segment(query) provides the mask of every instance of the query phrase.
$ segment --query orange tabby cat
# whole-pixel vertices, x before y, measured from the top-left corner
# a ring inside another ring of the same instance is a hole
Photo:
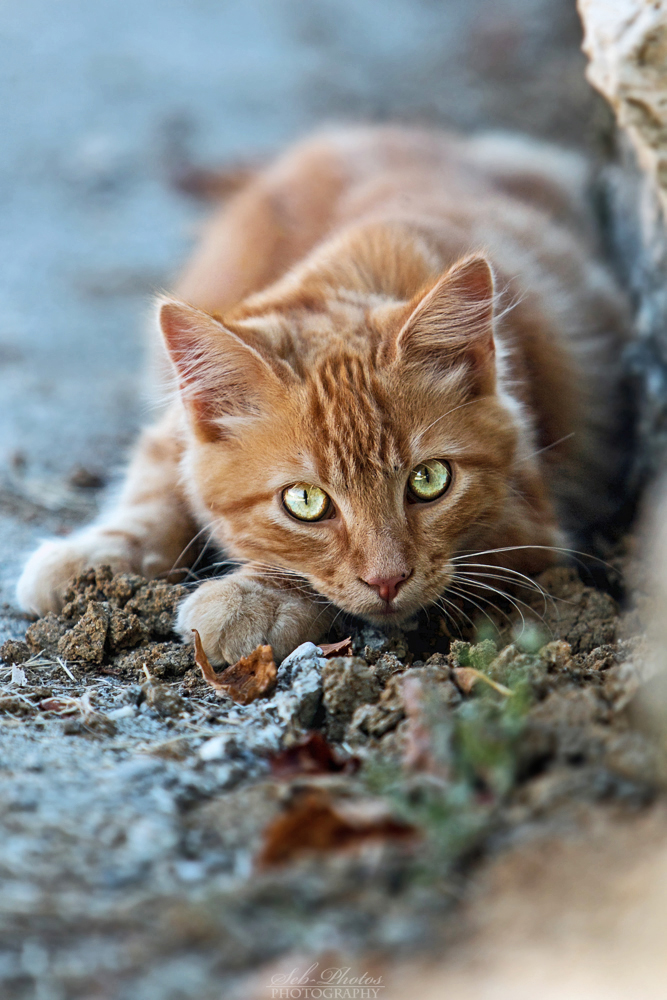
[[[186,640],[197,627],[212,663],[231,662],[267,641],[280,659],[303,640],[319,640],[339,608],[377,624],[398,622],[464,586],[480,600],[495,577],[508,583],[551,563],[568,524],[588,524],[608,511],[609,440],[615,433],[614,357],[626,321],[624,305],[605,270],[595,260],[584,197],[585,167],[576,156],[526,139],[489,135],[469,138],[395,128],[357,128],[325,134],[296,147],[248,183],[214,221],[175,294],[160,301],[160,324],[178,391],[159,422],[141,435],[118,500],[96,523],[66,539],[47,541],[31,556],[17,588],[22,607],[40,614],[60,607],[67,581],[87,565],[105,563],[152,577],[168,574],[195,549],[188,545],[202,528],[239,567],[231,574],[200,585],[181,605],[177,627]]]

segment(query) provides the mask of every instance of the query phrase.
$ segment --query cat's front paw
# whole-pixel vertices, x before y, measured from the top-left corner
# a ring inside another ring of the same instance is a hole
[[[182,603],[178,611],[176,628],[185,641],[191,641],[193,628],[199,632],[205,653],[213,665],[234,663],[261,644],[271,644],[276,661],[280,661],[297,646],[308,640],[317,642],[329,626],[330,616],[327,609],[296,592],[274,588],[257,579],[239,574],[232,575],[204,583]]]
[[[103,564],[110,565],[117,573],[136,570],[136,561],[131,550],[119,532],[115,535],[105,535],[99,530],[91,528],[64,539],[46,540],[28,559],[17,585],[17,600],[22,609],[34,614],[43,615],[49,612],[58,613],[62,608],[67,587],[72,578],[91,566]]]

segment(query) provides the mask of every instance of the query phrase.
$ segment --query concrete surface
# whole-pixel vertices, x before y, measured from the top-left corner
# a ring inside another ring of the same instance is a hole
[[[14,582],[25,554],[43,534],[66,530],[91,515],[98,491],[73,486],[68,477],[80,465],[107,481],[115,475],[127,446],[147,410],[140,391],[142,363],[141,328],[152,290],[166,286],[188,251],[205,207],[170,187],[169,178],[184,162],[211,165],[259,156],[326,120],[395,118],[471,127],[486,125],[522,128],[577,144],[593,141],[605,110],[584,79],[577,12],[567,0],[448,0],[224,0],[61,0],[26,0],[2,6],[0,17],[0,540],[3,561],[0,571],[0,639],[25,627],[12,608]]]

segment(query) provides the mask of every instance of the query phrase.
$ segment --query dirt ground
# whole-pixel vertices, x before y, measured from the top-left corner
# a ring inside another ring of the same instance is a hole
[[[28,997],[35,982],[46,995],[73,997],[219,997],[221,984],[243,997],[256,985],[257,971],[286,955],[344,954],[347,964],[373,960],[387,978],[398,958],[429,957],[447,941],[461,964],[461,941],[489,941],[506,920],[487,916],[515,906],[529,927],[536,900],[533,886],[522,909],[522,886],[533,878],[558,884],[597,842],[610,852],[629,829],[651,830],[654,844],[667,835],[663,751],[642,725],[635,694],[649,680],[639,612],[624,613],[608,590],[591,587],[586,568],[560,567],[547,572],[518,599],[525,603],[500,609],[452,639],[450,619],[386,637],[370,628],[352,629],[350,649],[322,651],[307,643],[279,665],[273,686],[247,705],[215,690],[171,631],[173,608],[187,588],[93,569],[73,583],[63,613],[30,624],[24,641],[8,640],[1,649],[0,712],[3,758],[0,789],[5,835],[0,851],[4,988],[8,999]],[[545,913],[559,912],[559,899],[549,887]],[[441,976],[469,975],[448,964]],[[614,567],[608,581],[614,590],[619,576]],[[599,885],[613,898],[597,866]]]

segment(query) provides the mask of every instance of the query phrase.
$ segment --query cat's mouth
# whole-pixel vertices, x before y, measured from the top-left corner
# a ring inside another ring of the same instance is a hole
[[[406,606],[394,605],[393,603],[374,608],[356,612],[358,616],[366,620],[372,624],[380,625],[385,624],[389,621],[398,623],[412,616],[416,609],[412,604]]]

